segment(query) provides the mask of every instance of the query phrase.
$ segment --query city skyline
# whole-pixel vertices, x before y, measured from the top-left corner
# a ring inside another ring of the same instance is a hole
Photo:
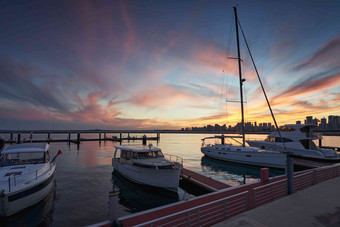
[[[340,116],[330,115],[326,117],[322,117],[321,119],[313,118],[313,116],[306,116],[306,117],[303,122],[299,120],[295,121],[295,123],[289,123],[292,124],[313,124],[321,130],[340,130]],[[241,124],[239,121],[238,123],[234,125],[235,126],[225,124],[221,125],[217,124],[212,125],[208,125],[201,127],[192,126],[194,127],[190,127],[180,129],[182,130],[186,130],[186,131],[190,130],[195,131],[225,131],[229,130],[230,131],[240,131],[241,129]],[[275,125],[271,122],[264,122],[258,123],[257,121],[253,122],[245,122],[244,126],[246,131],[271,131],[275,130]],[[282,125],[278,125],[279,127]],[[328,122],[327,120],[328,117]]]
[[[282,125],[303,118],[307,113],[317,118],[326,115],[340,115],[340,36],[339,31],[340,1],[262,1],[258,0],[232,1],[62,1],[1,1],[0,27],[3,32],[0,38],[0,129],[7,129],[178,129],[192,125],[201,126],[211,124],[235,124],[240,121],[239,98],[237,61],[229,59],[237,56],[233,6],[238,5],[238,16],[248,41],[278,124]],[[244,79],[245,121],[270,122],[271,117],[243,42],[241,42],[242,71]]]

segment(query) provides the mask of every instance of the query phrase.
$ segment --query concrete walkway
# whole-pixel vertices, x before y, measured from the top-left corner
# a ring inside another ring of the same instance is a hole
[[[276,226],[285,227],[309,227],[311,226],[316,227],[320,226],[333,227],[340,227],[340,176],[323,182],[304,190],[295,193],[291,195],[268,204],[256,208],[214,225],[212,227],[278,227]]]

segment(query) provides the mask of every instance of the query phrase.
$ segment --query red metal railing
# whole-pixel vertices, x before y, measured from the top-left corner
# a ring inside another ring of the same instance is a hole
[[[326,180],[334,178],[340,176],[340,165],[335,165],[333,166],[328,166],[302,172],[296,173],[293,178],[294,186],[294,192],[296,192],[307,188]],[[286,196],[287,194],[287,181],[288,180],[284,179],[279,181],[254,188],[254,207],[256,207]]]
[[[158,218],[136,225],[134,226],[208,226],[222,221],[251,209],[287,196],[287,180],[283,177],[278,177],[274,182],[265,184],[260,182],[245,185],[237,188],[239,192],[243,189],[244,191],[240,193],[222,198],[200,205]],[[340,176],[340,164],[335,164],[337,165],[328,166],[296,173],[294,175],[294,192],[296,192],[310,187],[323,181]],[[211,194],[214,196],[225,193],[234,189],[230,188]],[[118,219],[124,223],[124,217]],[[139,214],[135,214],[137,218]],[[171,209],[171,206],[167,208]]]
[[[135,226],[139,227],[144,226],[160,226],[164,227],[167,226],[171,227],[182,226],[209,226],[214,223],[221,221],[241,213],[248,210],[247,204],[248,196],[248,191],[221,199],[202,205],[195,207],[179,212],[163,217],[144,223]]]

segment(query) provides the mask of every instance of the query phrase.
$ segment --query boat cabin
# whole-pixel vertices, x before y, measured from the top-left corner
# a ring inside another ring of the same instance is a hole
[[[175,167],[173,162],[166,160],[160,148],[153,147],[149,145],[150,146],[136,146],[132,147],[122,146],[115,146],[116,148],[114,158],[117,162],[122,163],[130,164],[136,166],[147,168],[160,169],[172,169]]]
[[[0,165],[1,167],[6,166],[16,165],[37,164],[41,164],[46,163],[50,161],[49,146],[48,144],[44,144],[25,143],[23,144],[15,144],[7,147],[3,149],[0,155]]]
[[[287,124],[283,126],[280,126],[280,131],[285,132],[293,132],[298,130],[299,131],[305,135],[306,137],[311,138],[317,139],[319,137],[313,132],[313,128],[317,126],[313,124]],[[284,142],[286,142],[285,140]]]

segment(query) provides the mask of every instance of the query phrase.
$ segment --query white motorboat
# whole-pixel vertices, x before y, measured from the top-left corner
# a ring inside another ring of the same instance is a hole
[[[202,142],[201,152],[208,157],[220,160],[245,164],[253,165],[276,168],[285,168],[286,164],[286,154],[278,152],[261,150],[255,147],[249,147],[245,145],[244,123],[243,94],[242,87],[245,80],[242,76],[241,69],[241,61],[239,47],[239,40],[238,31],[239,23],[237,17],[237,11],[235,7],[234,7],[236,31],[238,54],[238,58],[239,74],[241,114],[242,119],[241,126],[241,130],[242,136],[238,138],[242,138],[242,145],[234,145],[230,143],[225,143],[225,138],[234,138],[236,137],[224,136],[225,135],[204,138],[202,139],[203,143]],[[221,139],[221,143],[213,144],[205,143],[205,139],[217,139],[217,138]]]
[[[208,137],[202,139],[203,143],[202,146],[201,151],[205,156],[216,159],[224,161],[239,163],[258,166],[268,167],[282,169],[286,168],[286,154],[280,153],[282,152],[262,150],[258,148],[254,147],[242,146],[233,145],[230,143],[224,143],[224,138],[229,138],[223,135],[222,136]],[[222,143],[210,144],[212,143],[206,143],[206,139],[221,139]]]
[[[0,162],[0,216],[10,216],[20,211],[37,203],[46,197],[49,193],[53,185],[54,174],[56,169],[55,159],[61,152],[61,151],[50,161],[49,145],[46,143],[24,143],[22,144],[15,144],[4,148],[1,153]]]
[[[254,140],[247,140],[247,143],[251,146],[257,147],[262,149],[266,149],[278,151],[284,151],[284,147],[282,141],[285,143],[286,149],[293,153],[293,156],[304,158],[308,158],[321,160],[328,161],[340,161],[340,157],[336,151],[331,149],[324,149],[317,147],[313,140],[322,139],[311,130],[316,126],[312,124],[287,124],[280,127],[281,138],[277,131],[271,133],[264,141]]]
[[[172,155],[164,156],[160,148],[155,147],[151,144],[148,146],[115,146],[114,156],[112,160],[113,169],[126,178],[139,184],[157,187],[176,192],[178,188],[180,175],[183,163],[183,159],[177,156]]]

